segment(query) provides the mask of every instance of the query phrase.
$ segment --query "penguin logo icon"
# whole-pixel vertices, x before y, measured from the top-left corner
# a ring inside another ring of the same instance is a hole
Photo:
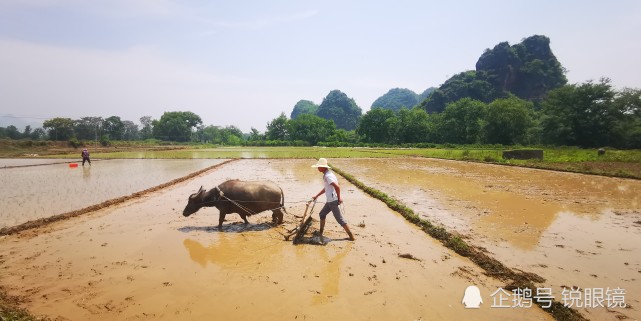
[[[476,286],[471,285],[473,286],[468,286],[465,291],[465,293],[462,302],[465,306],[465,308],[471,309],[472,308],[476,308],[476,309],[480,308],[480,304],[483,303],[479,288]]]

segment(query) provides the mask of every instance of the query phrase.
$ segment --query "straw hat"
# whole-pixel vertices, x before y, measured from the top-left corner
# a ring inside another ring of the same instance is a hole
[[[328,166],[328,163],[326,159],[324,158],[319,158],[318,162],[310,167],[319,168],[317,167],[332,168]]]

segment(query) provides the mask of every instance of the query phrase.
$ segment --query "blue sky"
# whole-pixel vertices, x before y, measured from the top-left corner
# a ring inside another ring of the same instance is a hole
[[[641,2],[631,0],[611,1],[459,1],[443,2],[421,1],[212,1],[135,0],[0,0],[0,121],[5,124],[11,120],[34,121],[55,117],[116,116],[138,123],[139,118],[148,115],[158,119],[164,111],[191,111],[201,116],[206,125],[235,125],[247,133],[252,126],[264,132],[267,122],[284,112],[288,116],[298,100],[305,99],[320,104],[329,91],[338,89],[346,93],[366,112],[374,100],[392,88],[408,88],[418,93],[432,86],[438,86],[454,74],[472,69],[484,50],[504,41],[514,44],[531,35],[545,35],[551,39],[551,49],[568,72],[569,83],[579,83],[604,76],[610,78],[616,87],[641,88]],[[20,118],[7,118],[8,113]]]

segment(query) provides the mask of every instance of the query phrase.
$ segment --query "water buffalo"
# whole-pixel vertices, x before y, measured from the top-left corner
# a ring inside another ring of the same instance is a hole
[[[246,217],[268,210],[272,210],[272,219],[274,223],[281,224],[283,220],[284,206],[284,195],[282,190],[279,186],[272,182],[258,182],[234,180],[229,180],[208,191],[201,186],[198,192],[189,196],[188,203],[182,214],[186,217],[196,212],[202,207],[215,207],[220,211],[218,228],[222,228],[226,214],[234,213],[238,213],[247,225],[249,223]]]

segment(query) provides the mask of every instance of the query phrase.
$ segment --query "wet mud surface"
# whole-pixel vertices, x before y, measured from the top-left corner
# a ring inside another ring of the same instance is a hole
[[[180,160],[112,160],[94,161],[92,166],[87,165],[73,168],[64,163],[51,163],[47,160],[40,160],[44,166],[19,167],[0,169],[0,209],[0,228],[7,227],[76,210],[115,198],[125,196],[166,182],[225,161],[220,159]],[[34,160],[23,159],[23,164],[33,164]]]
[[[324,246],[303,244],[295,246],[283,240],[282,233],[294,227],[305,208],[305,202],[322,187],[321,174],[308,166],[314,162],[305,160],[239,160],[222,166],[190,180],[118,205],[43,227],[0,238],[0,285],[11,295],[21,298],[23,306],[33,313],[63,320],[258,320],[551,320],[550,316],[538,307],[509,309],[491,308],[491,294],[504,284],[483,274],[481,269],[438,243],[397,214],[340,178],[347,220],[356,236],[356,242],[347,241],[343,230],[330,216],[327,221]],[[271,214],[264,213],[249,217],[250,224],[245,226],[238,215],[229,215],[222,230],[217,230],[218,210],[206,208],[187,218],[181,215],[188,196],[200,187],[211,188],[227,179],[271,180],[283,187],[288,214],[284,226],[270,227]],[[466,309],[461,302],[468,285],[478,285],[484,301],[479,309]],[[317,220],[321,204],[317,204],[314,214]],[[314,221],[310,230],[318,229],[318,221]]]
[[[562,298],[561,292],[563,288],[579,287],[584,295],[586,289],[626,289],[625,300],[631,308],[624,309],[588,308],[577,308],[585,317],[595,320],[618,320],[625,317],[639,320],[641,303],[641,230],[641,181],[522,168],[442,160],[412,158],[401,161],[384,159],[334,159],[332,164],[356,177],[362,182],[381,191],[411,207],[420,216],[461,234],[467,243],[486,249],[490,255],[510,267],[538,274],[547,280],[538,287],[552,288],[558,301]]]

